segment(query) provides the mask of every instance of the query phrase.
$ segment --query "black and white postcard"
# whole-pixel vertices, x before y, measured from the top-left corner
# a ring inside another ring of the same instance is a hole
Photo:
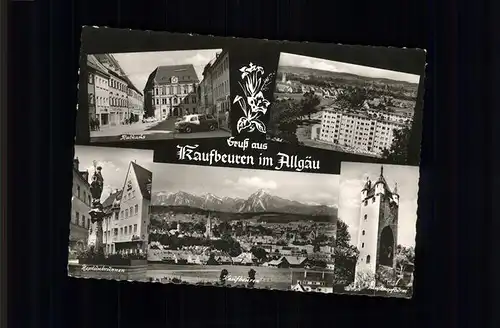
[[[411,298],[413,287],[413,273],[415,266],[415,248],[419,177],[419,166],[386,165],[344,162],[341,167],[340,182],[338,222],[336,245],[336,292]]]
[[[155,164],[153,168],[154,179],[152,193],[148,261],[148,276],[156,281],[226,286],[241,286],[285,290],[310,291],[333,293],[333,255],[336,225],[339,179],[339,175],[307,174],[285,172],[169,164]]]
[[[86,66],[87,96],[81,94],[87,101],[90,140],[93,144],[109,141],[152,140],[162,140],[180,138],[209,138],[230,136],[230,129],[228,123],[230,85],[229,80],[229,53],[221,49],[203,49],[197,50],[121,53],[109,54],[88,54]],[[84,115],[84,106],[79,115]],[[81,81],[85,82],[83,75]]]
[[[73,167],[72,203],[68,252],[68,272],[70,276],[77,277],[126,280],[146,280],[149,225],[149,216],[151,200],[153,151],[85,146],[76,146]]]
[[[407,147],[413,124],[420,76],[396,71],[287,53],[281,53],[278,66],[276,84],[268,132],[269,136],[291,143],[340,152],[345,152],[391,160]]]
[[[69,243],[69,275],[81,277],[290,291],[407,297],[412,295],[423,104],[425,61],[425,50],[275,41],[86,27],[82,31],[82,40],[74,167],[73,207]]]

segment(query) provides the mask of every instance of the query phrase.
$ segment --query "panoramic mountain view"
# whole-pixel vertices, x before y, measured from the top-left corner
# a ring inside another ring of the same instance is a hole
[[[179,206],[196,208],[209,211],[233,213],[261,213],[270,212],[294,214],[302,214],[306,216],[313,215],[336,215],[336,205],[322,205],[311,203],[307,204],[275,196],[262,189],[260,189],[252,194],[246,199],[235,197],[220,197],[211,193],[207,193],[202,195],[194,195],[183,191],[175,192],[157,192],[153,193],[152,203],[154,207],[172,207]]]
[[[322,280],[312,289],[319,292],[333,292],[333,252],[337,227],[338,175],[333,175],[207,167],[167,164],[157,164],[158,179],[153,182],[150,212],[150,226],[148,259],[153,268],[152,278],[165,282],[180,281],[226,285],[243,285],[250,287],[284,289],[305,288],[296,284],[308,274]],[[175,174],[165,174],[171,171],[175,170]]]

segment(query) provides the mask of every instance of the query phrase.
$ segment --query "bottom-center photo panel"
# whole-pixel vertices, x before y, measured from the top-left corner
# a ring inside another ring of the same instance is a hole
[[[152,167],[153,174],[148,253],[148,277],[150,281],[166,283],[183,283],[218,286],[333,293],[334,279],[334,254],[339,188],[339,175],[271,171],[155,163]]]

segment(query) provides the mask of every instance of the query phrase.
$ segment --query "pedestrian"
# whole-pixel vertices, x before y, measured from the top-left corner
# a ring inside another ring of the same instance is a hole
[[[95,122],[96,126],[96,130],[99,131],[100,131],[100,120],[96,119]]]

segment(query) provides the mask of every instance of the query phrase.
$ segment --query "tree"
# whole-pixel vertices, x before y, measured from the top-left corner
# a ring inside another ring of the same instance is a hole
[[[228,274],[229,274],[227,269],[223,269],[222,271],[221,269],[220,277],[219,279],[221,284],[224,285],[225,285],[227,278]]]
[[[251,253],[260,261],[264,261],[268,258],[267,257],[268,254],[266,250],[260,247],[252,247],[251,249]]]
[[[382,157],[386,159],[391,161],[391,163],[405,165],[409,165],[408,151],[411,134],[411,125],[407,125],[401,129],[395,129],[393,133],[394,138],[391,147],[382,151]]]
[[[301,116],[306,116],[306,114],[310,120],[311,118],[311,114],[316,113],[318,110],[317,105],[318,107],[321,102],[321,101],[319,97],[315,95],[315,93],[311,91],[304,93],[302,100],[301,98],[300,107],[300,112]]]
[[[248,272],[248,282],[247,287],[249,288],[253,288],[255,284],[255,279],[256,271],[254,269],[250,269]]]
[[[286,100],[284,101],[277,101],[272,104],[270,121],[268,125],[269,130],[270,134],[274,137],[280,138],[287,142],[295,144],[298,143],[296,132],[298,124],[298,118],[300,115],[300,111],[298,103],[295,101]]]
[[[337,232],[336,245],[334,250],[335,264],[335,270],[334,268],[337,283],[342,284],[347,284],[354,281],[355,267],[359,253],[356,247],[350,244],[351,237],[349,233],[347,224],[339,218],[337,220]]]
[[[409,247],[407,248],[400,245],[398,245],[395,257],[396,266],[397,268],[399,277],[398,282],[404,277],[404,273],[409,265],[411,265],[414,263],[415,255],[415,251],[413,247]]]
[[[368,91],[363,88],[353,88],[340,93],[337,97],[336,101],[339,106],[343,109],[358,110],[362,108],[366,100],[368,100]]]
[[[215,254],[211,253],[208,260],[207,261],[207,265],[217,265],[219,264],[217,260],[216,260],[214,255]]]

